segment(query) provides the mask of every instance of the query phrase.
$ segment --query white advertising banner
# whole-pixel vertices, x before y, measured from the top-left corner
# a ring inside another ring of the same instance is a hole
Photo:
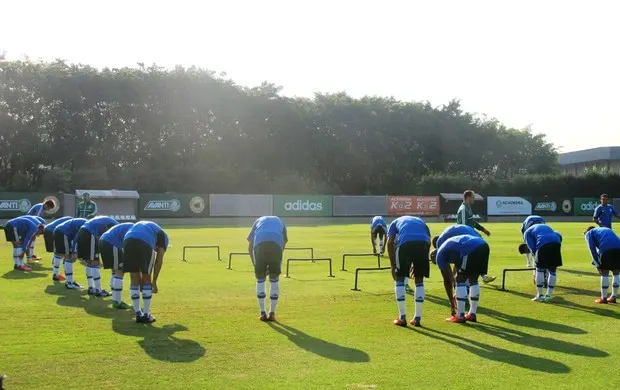
[[[491,216],[510,215],[516,216],[517,215],[532,215],[532,205],[528,199],[521,197],[497,196],[489,196],[487,199],[487,215]]]

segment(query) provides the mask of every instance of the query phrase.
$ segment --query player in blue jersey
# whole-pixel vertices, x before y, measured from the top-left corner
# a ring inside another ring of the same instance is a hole
[[[377,252],[377,237],[379,241],[379,254],[383,257],[386,240],[387,226],[384,218],[381,216],[374,216],[371,222],[371,241],[373,249],[373,253],[376,254]]]
[[[259,320],[264,321],[276,321],[275,313],[280,294],[279,281],[279,276],[281,272],[282,255],[288,241],[287,228],[281,219],[276,216],[264,216],[259,218],[255,221],[247,238],[248,242],[248,251],[254,265],[256,281],[256,290],[260,313]],[[268,315],[265,307],[266,291],[266,277],[269,273],[270,289],[270,307]]]
[[[531,300],[541,302],[549,302],[554,289],[557,278],[556,273],[557,268],[562,266],[562,259],[561,250],[562,236],[546,224],[533,224],[524,232],[524,239],[529,250],[533,254],[536,271],[536,276],[535,281],[537,292],[536,296]],[[547,293],[543,294],[545,274],[547,276]]]
[[[395,325],[406,327],[406,300],[405,280],[412,272],[415,282],[415,314],[410,324],[414,326],[420,326],[423,305],[425,297],[424,278],[430,277],[429,252],[431,239],[429,228],[423,220],[417,217],[405,216],[396,219],[391,223],[388,229],[387,249],[392,269],[392,273],[395,284],[395,296],[400,317],[393,321]]]
[[[597,299],[595,303],[603,304],[610,303],[617,303],[618,290],[620,286],[620,239],[611,228],[590,226],[584,233],[586,241],[593,260],[592,263],[597,269],[601,277],[601,298]],[[607,296],[609,285],[609,273],[611,270],[613,277],[612,295],[608,298]]]
[[[480,236],[466,235],[459,235],[448,239],[437,249],[431,251],[431,258],[435,258],[436,263],[442,274],[445,289],[451,305],[452,316],[446,320],[453,323],[462,323],[468,321],[477,322],[476,314],[479,302],[480,294],[479,277],[487,273],[490,250],[488,244]],[[466,315],[465,310],[467,299],[467,281],[469,281],[469,294],[470,308]],[[451,269],[450,264],[456,265],[456,273]],[[456,284],[456,293],[452,290]]]
[[[56,227],[60,224],[64,222],[72,219],[72,217],[63,217],[55,220],[46,225],[43,234],[44,243],[45,243],[46,252],[52,253],[53,276],[52,280],[61,282],[66,280],[65,276],[60,274],[60,266],[63,256],[55,254],[54,243],[54,231]]]
[[[84,218],[72,218],[59,224],[54,231],[54,245],[55,255],[64,258],[63,264],[66,278],[65,287],[68,289],[80,289],[83,287],[74,281],[74,263],[77,257],[77,234],[82,225],[88,221]]]
[[[35,263],[39,263],[40,258],[38,258],[34,253],[37,235],[32,240],[29,247],[27,248],[25,256],[26,256],[27,262],[31,264]],[[25,215],[17,218],[23,218],[28,219],[37,224],[41,224],[45,225],[46,221],[42,217],[29,215]]]
[[[115,219],[105,216],[98,216],[89,220],[81,226],[77,234],[76,240],[77,244],[77,258],[83,260],[85,265],[88,287],[87,294],[99,297],[109,297],[110,293],[103,289],[101,283],[101,273],[99,257],[99,246],[98,242],[101,236],[110,228],[118,224]]]
[[[126,233],[133,227],[134,223],[122,223],[112,227],[103,234],[99,240],[99,251],[104,269],[111,269],[113,274],[110,286],[112,292],[113,302],[112,307],[119,309],[128,309],[132,307],[122,301],[123,279],[124,274],[122,270],[123,268],[123,243]]]
[[[612,223],[613,217],[620,218],[620,216],[614,206],[608,203],[610,197],[606,194],[602,194],[600,198],[601,204],[595,208],[594,212],[593,217],[594,222],[598,224],[599,227],[603,227],[612,228]]]
[[[546,221],[542,217],[535,215],[530,215],[523,221],[521,229],[521,234],[524,240],[525,245],[525,239],[524,237],[525,231],[535,224],[546,224]],[[520,247],[519,251],[526,256],[526,265],[529,269],[534,266],[532,259],[531,254],[527,249],[527,245]]]
[[[169,245],[168,236],[160,226],[150,221],[140,221],[133,225],[124,236],[123,247],[123,260],[122,271],[130,273],[131,281],[130,292],[137,323],[151,323],[156,321],[150,311],[152,294],[158,292],[157,282],[163,263],[165,253]],[[142,295],[143,310],[140,306],[140,290]]]
[[[55,208],[55,203],[53,200],[49,199],[41,203],[36,204],[30,208],[26,215],[36,216],[40,217],[43,213],[44,212],[46,212]]]
[[[13,251],[14,269],[22,271],[31,271],[32,269],[24,263],[24,257],[29,247],[32,240],[38,235],[42,234],[45,226],[44,224],[29,218],[20,217],[9,220],[3,227],[5,234],[6,241],[12,243],[13,247]]]

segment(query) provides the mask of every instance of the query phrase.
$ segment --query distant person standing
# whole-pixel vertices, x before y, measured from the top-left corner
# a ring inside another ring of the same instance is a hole
[[[598,224],[599,227],[604,227],[612,229],[612,221],[614,216],[620,219],[620,216],[617,211],[613,205],[608,204],[609,198],[608,194],[602,194],[600,197],[601,204],[596,207],[594,211],[593,218],[594,222]]]
[[[470,190],[466,190],[463,195],[463,203],[459,208],[457,212],[457,224],[467,225],[479,231],[483,232],[486,236],[490,236],[491,233],[479,223],[475,220],[471,206],[475,200],[475,195],[474,191]],[[489,276],[485,274],[486,275],[482,275],[482,279],[485,284],[492,282],[497,278],[493,276]]]
[[[82,196],[82,202],[79,203],[77,209],[77,214],[76,218],[81,218],[90,219],[94,217],[98,214],[98,208],[96,202],[92,201],[89,193],[85,192]]]

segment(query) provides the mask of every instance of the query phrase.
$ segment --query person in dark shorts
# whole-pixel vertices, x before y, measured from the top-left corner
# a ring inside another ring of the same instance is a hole
[[[396,219],[389,225],[387,236],[387,248],[392,269],[392,273],[395,284],[395,295],[399,312],[399,317],[393,321],[394,325],[407,327],[405,298],[406,299],[405,280],[412,272],[415,282],[415,315],[409,324],[420,327],[422,310],[425,296],[424,279],[430,277],[429,250],[431,241],[430,230],[423,220],[417,217],[404,216]]]
[[[68,289],[82,289],[82,286],[75,282],[74,277],[74,264],[77,257],[77,234],[82,225],[86,223],[88,219],[82,218],[72,218],[60,224],[54,229],[54,245],[55,255],[64,258],[63,264],[66,278],[65,287]]]
[[[535,281],[537,294],[531,301],[544,302],[550,302],[557,278],[556,272],[557,268],[562,266],[562,259],[561,250],[562,236],[548,225],[544,224],[534,224],[525,231],[524,235],[524,239],[528,249],[533,254],[536,273]],[[545,275],[547,275],[547,293],[543,294]]]
[[[24,263],[24,256],[28,250],[32,241],[34,240],[36,236],[42,234],[45,226],[45,225],[33,218],[20,217],[9,220],[3,227],[5,234],[6,241],[11,243],[13,247],[14,270],[26,271],[27,272],[33,270]]]
[[[150,313],[152,294],[158,292],[157,282],[163,263],[165,253],[169,245],[168,236],[160,226],[150,221],[140,221],[133,225],[124,236],[123,247],[123,257],[122,272],[129,272],[131,278],[130,293],[137,323],[153,323],[156,319]],[[144,307],[140,308],[140,291]]]
[[[104,269],[111,269],[113,274],[110,284],[113,301],[112,306],[117,309],[129,309],[131,306],[122,301],[123,279],[123,243],[125,235],[134,225],[134,223],[122,223],[114,226],[104,233],[99,240],[99,251]]]
[[[279,283],[279,276],[281,272],[282,254],[288,240],[286,227],[280,218],[276,216],[264,216],[257,219],[254,223],[248,236],[248,249],[255,269],[257,297],[260,311],[259,321],[276,321],[275,313],[280,294]],[[270,309],[268,315],[265,307],[266,293],[266,277],[269,273],[270,289]]]
[[[373,249],[373,253],[377,255],[377,238],[379,242],[379,255],[383,256],[385,248],[386,241],[387,225],[384,218],[381,216],[374,216],[371,222],[371,241]]]
[[[488,244],[480,236],[460,235],[447,239],[438,249],[431,251],[431,259],[436,263],[442,274],[445,290],[450,301],[452,316],[446,319],[450,323],[463,323],[468,321],[477,322],[476,314],[479,302],[480,292],[480,286],[477,279],[488,272],[488,263],[490,251]],[[467,281],[469,281],[469,293],[470,307],[469,312],[465,315],[465,309],[467,298]],[[450,264],[455,264],[457,269],[456,276],[451,268]],[[456,284],[456,294],[452,291]]]
[[[601,277],[601,297],[594,302],[602,304],[613,303],[617,303],[618,290],[620,286],[620,239],[611,228],[603,227],[597,227],[591,226],[584,232],[586,241],[592,257],[592,263],[597,269]],[[609,285],[609,274],[610,270],[613,276],[612,292],[610,298],[607,297]]]
[[[44,230],[43,235],[46,251],[48,253],[52,253],[53,276],[52,277],[53,281],[57,281],[59,282],[67,280],[60,272],[60,266],[63,256],[55,254],[54,243],[54,231],[56,227],[62,223],[72,219],[72,217],[63,217],[57,219],[46,225]]]
[[[94,295],[98,297],[109,297],[111,294],[102,288],[100,263],[99,256],[99,246],[98,242],[102,234],[112,227],[119,223],[115,219],[105,216],[98,216],[89,220],[81,226],[77,234],[77,258],[82,260],[85,266],[88,286],[88,295]]]

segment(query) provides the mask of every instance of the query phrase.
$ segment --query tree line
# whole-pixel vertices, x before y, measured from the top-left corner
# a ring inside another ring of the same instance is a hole
[[[317,94],[312,98],[294,98],[283,96],[279,87],[267,82],[257,87],[241,87],[225,75],[194,67],[168,69],[140,64],[135,68],[103,69],[61,61],[13,61],[0,57],[0,191],[68,191],[78,188],[101,189],[134,189],[145,192],[387,194],[410,194],[437,187],[438,180],[457,191],[451,178],[479,183],[486,182],[504,183],[527,174],[544,175],[554,174],[558,169],[556,149],[541,135],[506,127],[498,121],[463,111],[457,99],[435,108],[429,102],[407,102],[388,97],[368,96],[357,99],[343,93]]]

